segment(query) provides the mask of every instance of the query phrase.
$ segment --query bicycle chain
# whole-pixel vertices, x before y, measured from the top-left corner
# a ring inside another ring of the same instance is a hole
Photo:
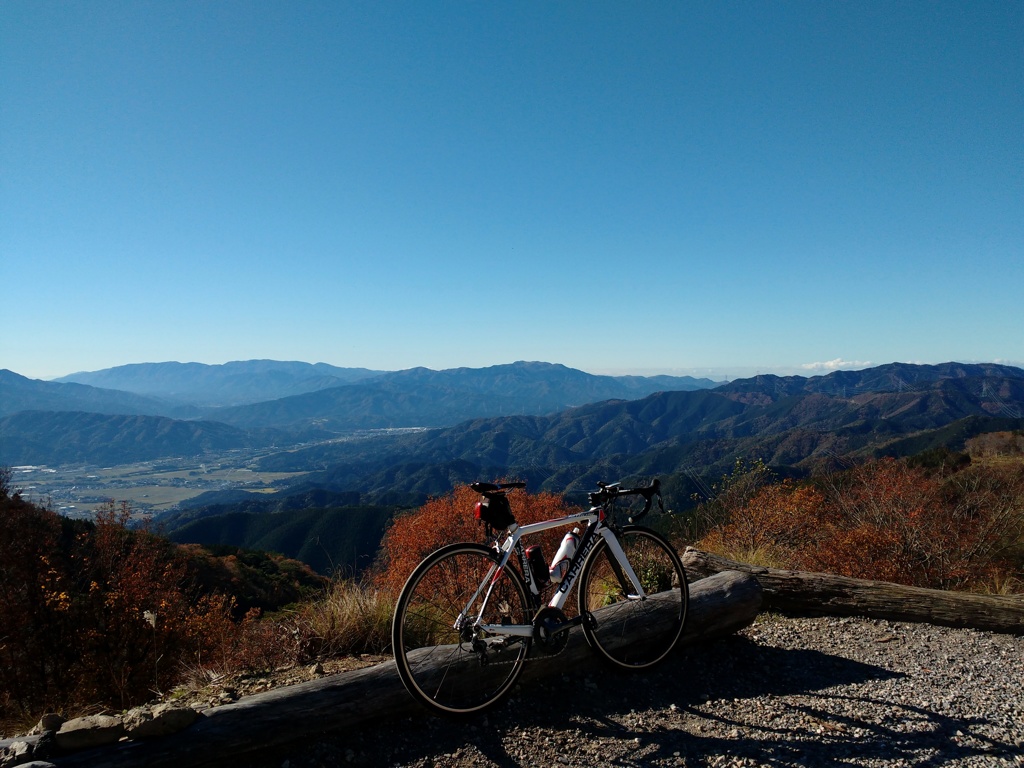
[[[554,658],[559,656],[564,652],[568,645],[568,632],[566,632],[566,639],[558,644],[557,650],[551,651],[545,650],[543,645],[534,638],[531,638],[529,648],[524,663],[529,663],[536,660]],[[488,664],[495,664],[501,666],[510,666],[516,663],[511,661],[497,662],[490,662],[489,660]],[[536,616],[549,609],[545,608],[540,610]],[[558,611],[564,618],[564,611]]]

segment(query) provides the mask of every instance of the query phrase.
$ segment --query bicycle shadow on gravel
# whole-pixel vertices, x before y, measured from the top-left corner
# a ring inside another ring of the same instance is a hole
[[[949,717],[919,706],[826,690],[906,677],[881,667],[813,650],[788,650],[758,644],[739,635],[679,650],[664,665],[648,673],[628,674],[612,670],[595,661],[592,669],[522,686],[507,703],[487,715],[456,722],[430,716],[409,718],[389,732],[388,743],[380,746],[361,736],[358,750],[361,760],[374,765],[492,765],[506,767],[541,764],[549,758],[535,755],[539,738],[541,750],[558,753],[558,763],[566,765],[740,765],[799,766],[850,765],[863,760],[938,766],[971,756],[1015,755],[1017,746],[988,739],[976,732],[984,719]]]

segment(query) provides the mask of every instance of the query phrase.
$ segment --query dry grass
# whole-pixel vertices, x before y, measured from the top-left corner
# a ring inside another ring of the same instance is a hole
[[[332,583],[324,596],[301,605],[288,620],[295,628],[302,651],[307,658],[332,657],[342,655],[366,653],[382,653],[390,647],[390,629],[394,607],[394,601],[379,590],[355,581],[340,580]]]
[[[985,594],[1008,596],[1020,596],[1024,595],[1024,580],[1015,576],[1002,571],[998,571],[992,574],[988,583],[979,584],[976,591]]]
[[[752,547],[735,547],[707,546],[703,541],[696,544],[697,548],[736,562],[762,567],[787,570],[793,568],[793,564],[786,560],[783,552],[777,548],[766,545]]]

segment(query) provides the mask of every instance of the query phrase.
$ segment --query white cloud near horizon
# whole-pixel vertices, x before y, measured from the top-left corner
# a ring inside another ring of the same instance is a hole
[[[830,361],[822,362],[805,363],[800,365],[801,369],[813,371],[825,371],[848,370],[866,368],[873,364],[869,361],[847,361],[839,358]]]

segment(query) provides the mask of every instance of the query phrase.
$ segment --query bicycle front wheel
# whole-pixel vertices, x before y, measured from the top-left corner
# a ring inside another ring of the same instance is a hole
[[[585,637],[592,648],[613,665],[632,670],[648,668],[663,660],[675,646],[682,633],[688,606],[688,586],[681,561],[674,549],[660,534],[645,528],[630,526],[618,531],[617,538],[628,561],[641,583],[646,597],[639,598],[633,585],[603,538],[591,552],[580,574],[579,603]]]
[[[499,570],[496,552],[480,544],[462,543],[444,547],[426,558],[414,571],[403,588],[397,603],[392,628],[392,644],[399,674],[406,688],[415,698],[428,707],[450,715],[463,715],[481,711],[496,704],[510,692],[523,667],[530,642],[529,638],[489,634],[473,627],[477,624],[530,624],[530,608],[525,585],[517,571],[510,566]]]

